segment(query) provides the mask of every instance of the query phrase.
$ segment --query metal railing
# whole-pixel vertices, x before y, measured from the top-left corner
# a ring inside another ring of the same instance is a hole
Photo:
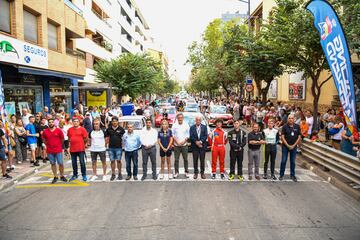
[[[81,10],[69,0],[64,0],[64,3],[70,8],[80,15],[83,16],[83,14],[82,10]]]
[[[78,51],[68,48],[66,48],[66,54],[76,57],[80,59],[85,59],[85,54],[82,52]]]
[[[301,151],[302,156],[308,159],[313,161],[322,166],[359,185],[360,185],[360,160],[357,158],[330,147],[317,142],[313,142],[308,139],[304,139],[302,144]]]

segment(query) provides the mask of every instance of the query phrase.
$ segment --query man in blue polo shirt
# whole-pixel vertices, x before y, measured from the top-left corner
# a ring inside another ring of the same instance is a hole
[[[36,155],[37,141],[37,137],[39,137],[39,135],[36,131],[35,124],[34,126],[35,118],[32,114],[29,118],[29,124],[26,125],[25,129],[27,133],[27,141],[29,145],[31,152],[31,159],[30,163],[33,164],[35,165],[33,166],[39,166],[39,160],[36,160]]]
[[[123,143],[125,151],[125,155],[126,165],[127,176],[126,180],[130,180],[133,175],[134,180],[138,180],[137,174],[138,172],[138,150],[141,146],[140,137],[140,135],[133,130],[134,128],[133,124],[129,123],[127,127],[128,127],[127,132],[124,134],[123,139]],[[131,160],[133,163],[133,172],[131,172]]]

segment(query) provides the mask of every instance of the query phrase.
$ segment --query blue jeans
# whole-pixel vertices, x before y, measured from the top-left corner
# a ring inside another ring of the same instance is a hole
[[[286,164],[287,162],[289,152],[290,154],[290,176],[295,176],[295,163],[297,151],[297,147],[293,148],[295,149],[289,150],[286,146],[282,146],[282,157],[280,169],[280,177],[284,176]]]
[[[85,160],[84,158],[85,152],[71,152],[72,165],[73,171],[73,175],[77,177],[78,177],[78,170],[77,157],[79,157],[81,169],[81,173],[83,177],[86,176],[86,169]]]
[[[130,176],[137,176],[138,172],[138,150],[134,150],[136,151],[125,151],[125,155],[126,167],[127,175]],[[133,162],[133,173],[132,175],[131,168],[131,159]]]

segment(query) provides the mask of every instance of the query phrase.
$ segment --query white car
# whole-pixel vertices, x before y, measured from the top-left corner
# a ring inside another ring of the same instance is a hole
[[[128,124],[133,124],[134,128],[134,132],[138,132],[139,133],[146,125],[146,120],[145,116],[139,115],[135,115],[137,116],[124,116],[119,118],[119,123],[126,131],[127,129]]]

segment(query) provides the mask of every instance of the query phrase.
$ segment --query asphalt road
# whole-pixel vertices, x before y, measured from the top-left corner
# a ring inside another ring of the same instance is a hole
[[[54,239],[64,240],[85,239],[89,240],[102,239],[205,239],[279,239],[333,239],[356,240],[360,239],[360,204],[342,192],[309,171],[297,167],[298,184],[287,179],[281,182],[264,180],[258,181],[231,182],[227,180],[187,180],[182,176],[181,180],[145,181],[95,182],[87,184],[79,182],[71,184],[52,186],[48,184],[52,179],[48,169],[19,183],[12,188],[0,193],[0,240],[32,239],[41,240]],[[68,162],[66,172],[69,177],[72,171]],[[228,172],[229,159],[227,153],[226,166]],[[247,168],[246,153],[243,168]],[[207,153],[207,160],[211,160],[210,153]],[[192,159],[190,154],[190,168],[192,168]],[[207,177],[211,173],[207,167]],[[280,161],[278,153],[277,168]],[[91,175],[90,166],[87,174]],[[103,171],[99,168],[100,176]]]

